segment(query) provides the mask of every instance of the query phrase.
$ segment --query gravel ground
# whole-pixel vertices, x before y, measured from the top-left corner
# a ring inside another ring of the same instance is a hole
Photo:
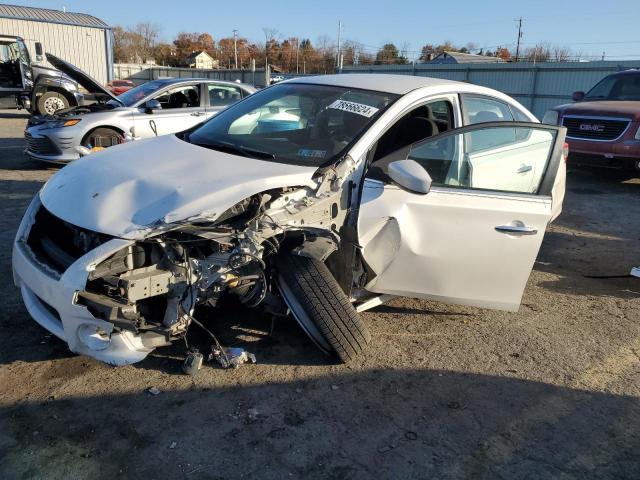
[[[181,346],[162,349],[137,365],[113,368],[74,354],[29,318],[11,281],[10,251],[14,233],[29,199],[55,170],[22,157],[25,116],[15,111],[1,111],[0,116],[0,242],[1,280],[5,287],[0,324],[0,478],[53,478],[57,479],[140,478],[208,479],[213,478],[327,478],[336,479],[409,478],[475,479],[558,478],[638,479],[640,470],[640,279],[587,277],[623,275],[640,262],[640,180],[621,181],[598,173],[571,172],[563,216],[548,231],[518,313],[505,313],[401,298],[362,315],[373,335],[372,346],[360,360],[349,366],[330,364],[314,348],[291,320],[279,321],[269,336],[270,325],[246,312],[225,312],[213,328],[229,343],[242,344],[256,354],[259,363],[226,372],[208,364],[195,378],[180,374]],[[148,394],[149,387],[160,389],[157,395]]]

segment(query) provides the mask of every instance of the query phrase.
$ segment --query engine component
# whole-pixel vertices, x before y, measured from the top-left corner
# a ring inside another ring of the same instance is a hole
[[[124,296],[131,302],[135,302],[142,299],[164,294],[168,292],[173,274],[169,271],[160,270],[155,264],[153,266],[136,269],[123,273],[120,277],[120,281],[119,286]]]

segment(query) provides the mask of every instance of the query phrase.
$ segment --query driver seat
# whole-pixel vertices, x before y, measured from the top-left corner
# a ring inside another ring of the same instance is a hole
[[[168,104],[168,108],[186,108],[189,104],[189,100],[183,92],[179,91],[172,94],[170,96]]]
[[[199,101],[199,97],[197,91],[194,89],[189,89],[188,91],[187,89],[188,105],[190,107],[198,107],[200,103]]]

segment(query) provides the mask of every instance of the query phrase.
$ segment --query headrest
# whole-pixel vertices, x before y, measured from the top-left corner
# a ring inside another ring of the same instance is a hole
[[[399,129],[396,144],[404,146],[414,143],[418,141],[435,135],[439,133],[438,128],[434,121],[429,118],[423,117],[408,117],[403,122]]]
[[[490,111],[480,111],[475,114],[470,116],[473,123],[480,123],[500,121],[501,119],[499,115],[494,112]]]

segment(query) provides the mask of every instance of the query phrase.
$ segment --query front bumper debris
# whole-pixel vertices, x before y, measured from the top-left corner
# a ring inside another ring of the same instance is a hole
[[[114,332],[112,323],[95,318],[86,307],[77,303],[78,293],[84,289],[89,273],[94,266],[128,245],[129,241],[118,239],[110,240],[78,259],[61,275],[37,260],[26,243],[26,236],[32,224],[40,203],[37,195],[26,212],[17,234],[13,249],[13,268],[14,282],[20,289],[25,306],[33,319],[50,332],[67,343],[71,351],[89,356],[112,365],[123,365],[137,362],[145,358],[153,350],[143,344],[141,335],[128,331]]]

